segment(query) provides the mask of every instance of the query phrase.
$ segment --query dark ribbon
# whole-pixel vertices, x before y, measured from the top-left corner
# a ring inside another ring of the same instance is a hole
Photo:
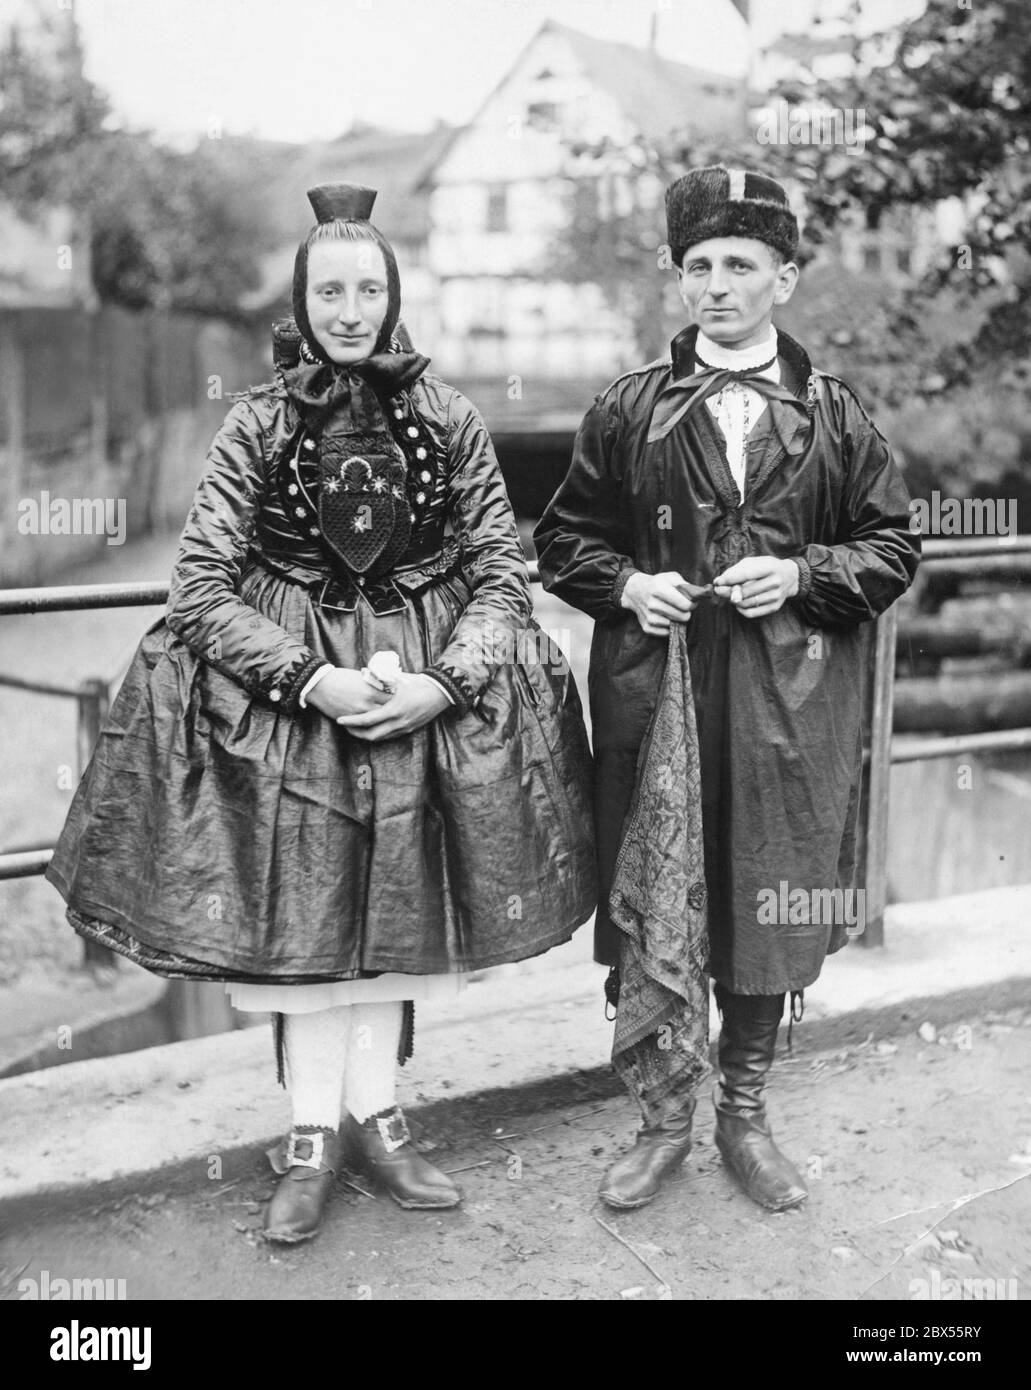
[[[745,383],[769,400],[784,402],[804,412],[805,405],[781,384],[761,375],[762,366],[741,371],[706,366],[702,371],[671,381],[658,394],[650,417],[647,439],[648,444],[665,439],[688,413],[695,409],[699,404],[732,383]],[[798,434],[793,430],[790,436],[783,435],[774,414],[774,420],[780,442],[788,453],[797,451],[792,446]]]
[[[347,367],[322,363],[309,364],[303,363],[282,371],[281,375],[288,394],[295,405],[303,423],[309,430],[319,430],[332,415],[350,405],[354,376],[359,377],[382,398],[387,399],[408,389],[422,375],[429,363],[429,358],[415,352],[381,352]]]
[[[700,368],[707,371],[727,370],[735,379],[744,380],[755,374],[761,374],[766,372],[777,362],[776,354],[764,363],[755,366],[740,369],[720,368],[705,361],[701,358],[696,356],[696,360]]]

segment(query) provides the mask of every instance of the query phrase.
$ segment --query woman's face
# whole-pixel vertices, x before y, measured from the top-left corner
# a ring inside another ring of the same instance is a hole
[[[313,333],[318,343],[332,362],[343,365],[361,361],[372,353],[388,310],[388,288],[385,262],[381,249],[372,241],[327,240],[314,243],[308,251],[306,306]]]

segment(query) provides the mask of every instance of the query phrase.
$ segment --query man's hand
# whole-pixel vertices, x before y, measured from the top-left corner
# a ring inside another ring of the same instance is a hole
[[[450,701],[441,688],[431,679],[421,675],[401,673],[396,691],[386,702],[365,713],[342,715],[335,721],[347,728],[358,738],[375,742],[401,736],[417,729],[430,722],[450,707]]]
[[[307,703],[334,719],[344,715],[357,715],[376,710],[390,700],[390,695],[376,688],[355,669],[337,667],[323,675],[307,697]]]
[[[780,559],[770,556],[745,557],[713,580],[716,595],[729,598],[743,616],[752,619],[767,616],[778,611],[786,600],[798,593],[800,570],[791,559]]]
[[[624,587],[621,598],[621,607],[634,611],[643,632],[655,636],[668,635],[672,621],[688,622],[696,603],[676,586],[687,583],[678,572],[665,572],[654,575],[637,572],[632,575]]]

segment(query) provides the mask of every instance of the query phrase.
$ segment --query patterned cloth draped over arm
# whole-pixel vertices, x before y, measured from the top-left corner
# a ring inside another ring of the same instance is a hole
[[[684,623],[671,624],[667,662],[659,698],[638,762],[635,795],[625,822],[609,900],[610,917],[621,932],[620,986],[612,1058],[615,1069],[640,1103],[647,1123],[656,1124],[669,1115],[682,1114],[708,1067],[709,990],[707,968],[708,944],[699,752]]]

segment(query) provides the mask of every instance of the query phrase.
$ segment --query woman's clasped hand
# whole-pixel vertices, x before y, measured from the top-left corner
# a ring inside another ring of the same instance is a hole
[[[307,702],[350,730],[356,737],[371,741],[378,741],[401,736],[425,725],[449,708],[450,702],[439,685],[427,677],[401,672],[396,676],[397,686],[392,693],[377,688],[357,670],[337,667],[326,673],[311,692]]]

